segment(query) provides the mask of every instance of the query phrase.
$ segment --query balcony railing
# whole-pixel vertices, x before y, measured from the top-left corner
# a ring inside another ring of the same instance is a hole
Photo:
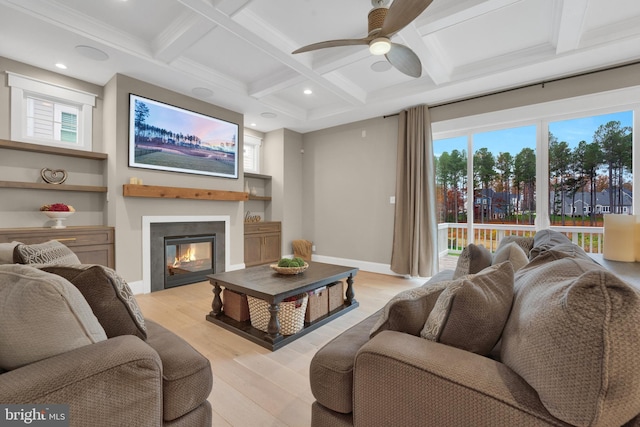
[[[534,225],[492,224],[485,224],[473,223],[473,242],[484,246],[492,252],[496,250],[499,243],[502,238],[509,235],[516,235],[525,237],[534,235],[536,231]],[[438,227],[438,249],[441,256],[450,253],[459,254],[470,241],[468,237],[468,223],[440,223]],[[603,227],[552,226],[551,229],[563,233],[574,243],[590,253],[602,253],[603,243]]]

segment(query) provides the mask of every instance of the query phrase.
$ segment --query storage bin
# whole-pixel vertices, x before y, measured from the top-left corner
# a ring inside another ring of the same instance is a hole
[[[305,322],[309,323],[314,321],[328,313],[328,303],[329,299],[327,287],[325,286],[309,292],[307,308],[305,316]]]
[[[339,308],[344,305],[344,300],[345,294],[343,281],[338,281],[328,286],[328,311],[330,312]]]
[[[304,293],[292,301],[284,301],[279,304],[278,318],[280,325],[280,331],[281,335],[291,335],[300,331],[304,325],[304,321],[308,300],[308,294]],[[270,316],[269,305],[266,301],[251,296],[247,296],[251,323],[253,327],[267,333]]]
[[[250,319],[249,308],[247,300],[247,296],[225,288],[223,291],[223,311],[225,315],[237,321],[242,322]]]

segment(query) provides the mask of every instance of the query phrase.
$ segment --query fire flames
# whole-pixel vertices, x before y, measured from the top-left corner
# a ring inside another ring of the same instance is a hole
[[[172,266],[173,267],[178,267],[183,263],[196,261],[195,248],[193,251],[191,246],[189,246],[186,252],[180,256],[174,258],[174,262]]]

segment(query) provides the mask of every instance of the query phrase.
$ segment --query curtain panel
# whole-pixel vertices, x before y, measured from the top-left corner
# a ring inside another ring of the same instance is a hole
[[[435,171],[430,117],[427,105],[422,105],[403,111],[399,114],[395,214],[391,270],[399,274],[423,277],[430,277],[438,271],[438,264],[435,177]]]

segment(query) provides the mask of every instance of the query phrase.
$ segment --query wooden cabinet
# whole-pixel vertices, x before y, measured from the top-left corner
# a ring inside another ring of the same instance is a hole
[[[114,228],[105,226],[78,226],[61,229],[45,228],[14,228],[0,229],[0,243],[16,241],[26,244],[43,243],[52,240],[57,240],[70,248],[78,257],[83,264],[98,264],[107,266],[115,269]]]
[[[244,262],[246,267],[276,262],[281,258],[281,223],[273,221],[269,222],[245,223],[244,228]]]

